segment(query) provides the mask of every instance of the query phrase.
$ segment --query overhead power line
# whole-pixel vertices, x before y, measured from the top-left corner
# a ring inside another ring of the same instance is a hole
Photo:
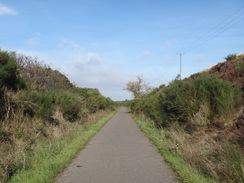
[[[179,51],[175,56],[171,58],[171,61],[174,61],[178,54],[180,57],[180,73],[179,75],[181,80],[182,76],[182,57],[185,53],[189,52],[194,49],[204,44],[208,41],[212,39],[220,34],[234,26],[244,19],[243,14],[244,16],[244,11],[242,11],[244,8],[244,6],[243,6],[233,13],[228,17],[211,29],[206,33],[198,39],[189,45]]]
[[[237,10],[224,20],[218,24],[213,28],[206,33],[198,39],[189,45],[179,51],[180,52],[185,52],[183,53],[189,52],[194,49],[204,44],[208,41],[212,39],[230,28],[237,24],[241,21],[243,20],[244,11],[240,11],[244,9],[244,6],[243,6]]]

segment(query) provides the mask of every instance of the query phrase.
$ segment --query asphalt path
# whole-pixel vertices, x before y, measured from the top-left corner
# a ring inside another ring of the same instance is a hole
[[[128,112],[122,107],[116,114],[102,129],[102,130],[95,135],[88,144],[85,149],[80,152],[70,165],[58,178],[57,183],[175,183],[177,182],[170,168],[165,163],[162,158],[158,153],[156,149],[143,134],[135,123]]]

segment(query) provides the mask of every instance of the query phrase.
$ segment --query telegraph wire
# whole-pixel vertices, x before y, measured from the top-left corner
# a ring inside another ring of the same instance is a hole
[[[169,61],[170,62],[171,62],[175,61],[175,57],[176,58],[178,54],[176,54],[170,58]]]
[[[182,57],[185,53],[189,52],[194,49],[204,44],[208,41],[212,39],[225,31],[239,23],[239,22],[243,20],[243,18],[244,12],[242,12],[237,16],[235,16],[237,13],[241,11],[244,7],[243,5],[241,8],[240,8],[224,20],[206,33],[201,37],[189,45],[182,49],[173,57],[172,57],[171,61],[174,61],[177,55],[181,56],[180,57],[180,73],[179,75],[181,80],[182,76]]]
[[[239,16],[235,17],[234,16],[244,8],[244,6],[243,6],[240,8],[224,20],[206,33],[198,39],[189,45],[179,51],[180,52],[188,52],[205,43],[211,39],[215,37],[221,33],[232,27],[241,21],[242,19],[238,21],[226,28],[225,27],[232,23],[242,16],[244,13],[243,11]],[[221,27],[220,27],[223,23],[224,25]],[[229,21],[227,20],[232,19]],[[226,22],[228,23],[225,23]],[[223,29],[225,30],[222,30]]]
[[[235,22],[229,22],[225,25],[220,28],[216,31],[211,34],[207,37],[203,39],[197,43],[186,49],[184,49],[184,52],[189,52],[194,49],[202,45],[215,37],[227,30],[239,23],[239,22],[243,20],[243,18],[240,19],[236,21],[235,19]],[[237,17],[235,18],[238,18],[242,16],[243,14],[244,16],[244,13],[243,13]]]

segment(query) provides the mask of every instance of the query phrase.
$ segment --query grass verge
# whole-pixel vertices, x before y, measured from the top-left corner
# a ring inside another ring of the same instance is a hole
[[[177,142],[171,142],[173,141],[169,138],[170,134],[166,131],[158,129],[154,127],[153,123],[147,122],[143,119],[138,116],[134,115],[132,115],[133,118],[137,124],[144,133],[153,144],[155,145],[159,152],[163,157],[165,161],[169,164],[176,174],[177,178],[178,178],[179,182],[188,183],[215,183],[219,182],[215,180],[208,177],[199,171],[191,167],[190,166],[178,152],[178,146]]]
[[[31,158],[31,162],[29,166],[25,169],[19,172],[13,176],[9,182],[12,183],[43,183],[54,182],[55,176],[59,173],[65,168],[66,168],[71,161],[80,150],[83,149],[90,139],[110,120],[116,112],[112,112],[95,123],[93,123],[85,128],[81,129],[77,129],[71,136],[61,138],[52,142],[43,142],[42,146],[40,151],[33,154]]]

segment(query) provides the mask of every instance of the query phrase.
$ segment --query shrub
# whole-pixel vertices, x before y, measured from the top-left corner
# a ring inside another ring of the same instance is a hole
[[[190,89],[191,85],[186,85],[181,81],[178,80],[173,83],[166,88],[164,92],[160,94],[159,99],[160,111],[163,115],[163,125],[166,125],[174,121],[182,122],[182,123],[187,121],[188,119],[187,114],[189,114],[192,110],[194,103],[189,102],[189,97],[190,96],[194,97],[194,95],[188,94],[190,95],[188,97],[187,94],[192,91]]]
[[[44,92],[37,95],[37,101],[39,104],[39,109],[37,115],[47,120],[49,120],[52,116],[54,113],[53,98],[52,94],[51,94],[48,92]]]
[[[73,122],[76,120],[80,119],[80,114],[82,106],[82,99],[77,97],[77,96],[71,93],[62,91],[58,91],[57,93],[56,91],[56,102],[60,107],[62,114],[63,112],[63,117],[67,120]]]
[[[229,56],[228,54],[226,58],[225,56],[225,58],[227,61],[236,59],[237,57],[237,55],[235,54],[229,54]]]
[[[21,100],[24,105],[23,113],[27,114],[32,117],[35,116],[37,116],[46,120],[49,120],[52,116],[54,113],[54,107],[53,103],[54,101],[53,92],[51,91],[33,91],[29,92],[25,91],[26,92],[22,92],[19,96],[20,101]]]
[[[16,89],[17,77],[17,66],[14,59],[10,57],[7,53],[7,52],[0,51],[0,88],[4,86],[8,87],[6,88]]]
[[[157,125],[159,125],[162,121],[162,117],[160,111],[160,106],[158,101],[159,99],[159,95],[152,93],[153,94],[149,94],[147,97],[143,97],[142,101],[141,102],[138,107],[140,106],[140,110],[144,112],[146,116],[147,116],[154,120]]]
[[[226,82],[212,75],[200,74],[194,79],[186,82],[182,81],[176,81],[172,84],[166,88],[159,98],[159,102],[161,107],[161,112],[163,113],[164,119],[166,123],[170,123],[174,121],[177,121],[183,124],[191,125],[196,126],[205,126],[211,123],[221,123],[226,122],[231,116],[232,112],[234,112],[236,106],[235,105],[241,94],[240,90],[234,88]],[[201,121],[195,121],[197,120],[203,120]]]
[[[100,93],[97,89],[81,88],[74,87],[73,90],[74,88],[75,93],[76,93],[84,98],[84,102],[85,106],[90,113],[94,113],[98,111],[99,110],[113,110],[115,106],[115,102],[113,102],[110,98],[106,98],[100,94]]]

